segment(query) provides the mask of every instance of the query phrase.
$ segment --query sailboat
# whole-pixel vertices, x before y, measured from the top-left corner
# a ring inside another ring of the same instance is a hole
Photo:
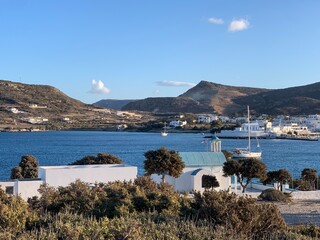
[[[251,144],[250,127],[250,113],[249,106],[247,106],[247,110],[248,114],[247,118],[248,124],[248,147],[246,148],[236,148],[233,152],[233,157],[236,158],[261,158],[262,153],[261,151],[257,151],[255,152],[251,151]],[[259,144],[258,142],[258,147],[260,147]]]
[[[167,136],[168,134],[168,133],[164,128],[161,132],[161,136]]]
[[[165,126],[164,126],[162,131],[161,132],[161,136],[165,136],[164,137],[168,135],[168,132],[166,130],[166,124],[165,122]]]

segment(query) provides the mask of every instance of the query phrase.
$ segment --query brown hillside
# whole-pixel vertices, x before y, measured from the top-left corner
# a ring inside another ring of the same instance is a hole
[[[257,94],[245,97],[240,97],[234,100],[236,104],[243,105],[249,105],[252,110],[258,113],[264,113],[273,115],[282,114],[294,115],[305,114],[312,114],[320,112],[320,82],[312,84],[303,86],[280,89],[262,93]]]
[[[213,110],[212,106],[205,105],[191,98],[183,97],[165,97],[161,98],[147,98],[142,100],[138,100],[130,103],[126,105],[121,109],[126,110],[135,110],[151,112],[156,113],[167,113],[188,112],[197,113],[212,112]]]
[[[270,91],[269,89],[253,88],[247,87],[243,87],[229,86],[210,82],[206,81],[202,81],[194,87],[178,97],[188,97],[193,99],[204,105],[212,107],[217,113],[229,115],[239,111],[245,108],[235,102],[234,101],[235,98],[240,97],[250,96],[259,93]]]
[[[45,85],[31,85],[8,81],[0,80],[0,102],[2,110],[9,109],[7,108],[13,107],[31,114],[35,112],[39,115],[45,116],[57,114],[80,113],[86,110],[88,105],[76,100],[69,97],[57,89],[53,87]],[[36,104],[40,108],[35,108],[29,107],[33,105],[34,107]]]

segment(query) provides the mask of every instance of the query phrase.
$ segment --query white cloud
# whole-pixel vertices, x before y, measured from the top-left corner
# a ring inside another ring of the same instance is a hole
[[[229,24],[228,31],[230,32],[234,32],[246,30],[249,26],[250,24],[248,20],[246,19],[236,19],[238,20],[234,20]]]
[[[90,93],[99,94],[106,94],[110,93],[110,91],[104,84],[101,80],[92,80],[91,85],[91,90],[89,91]]]
[[[157,89],[153,91],[153,95],[157,96],[158,94],[159,96],[160,90]]]
[[[214,18],[209,18],[208,21],[209,23],[216,24],[223,24],[224,22],[224,20],[219,18],[216,18],[212,17]]]
[[[192,87],[196,85],[194,83],[186,82],[172,81],[162,80],[164,81],[159,81],[155,82],[160,86],[175,87]]]

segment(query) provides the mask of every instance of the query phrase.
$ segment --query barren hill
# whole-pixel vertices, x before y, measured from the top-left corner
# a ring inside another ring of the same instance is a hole
[[[81,113],[87,110],[88,105],[76,100],[69,97],[59,90],[53,87],[45,85],[32,85],[8,81],[0,80],[0,104],[3,111],[11,107],[17,108],[20,111],[31,113],[31,114],[36,112],[38,116],[39,115],[45,116],[59,114]]]
[[[239,97],[234,100],[236,104],[243,105],[250,105],[251,109],[258,113],[264,113],[273,115],[282,114],[294,115],[303,114],[311,114],[320,113],[320,82],[316,83],[302,86],[274,90],[267,92],[260,93],[244,97]]]
[[[287,114],[294,115],[320,113],[320,82],[308,85],[282,89],[270,89],[230,86],[204,81],[201,82],[181,95],[175,98],[149,98],[130,103],[124,106],[123,109],[156,112],[171,112],[210,113],[214,112],[225,115],[244,114],[246,105],[250,105],[250,109],[258,114],[264,113],[273,115],[282,114]]]
[[[193,99],[204,105],[212,107],[214,111],[220,114],[224,114],[229,115],[239,111],[244,108],[233,100],[238,97],[244,97],[253,95],[259,93],[270,91],[269,89],[243,87],[229,86],[210,82],[206,81],[202,81],[194,87],[178,97],[188,97]]]
[[[124,100],[108,99],[104,99],[92,104],[99,107],[100,107],[112,109],[116,110],[120,110],[126,105],[129,103],[136,101],[138,100]]]

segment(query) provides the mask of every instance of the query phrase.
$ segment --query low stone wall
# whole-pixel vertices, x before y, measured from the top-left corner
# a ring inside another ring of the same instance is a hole
[[[320,200],[320,191],[300,191],[298,192],[293,192],[291,193],[292,199],[297,200]]]

